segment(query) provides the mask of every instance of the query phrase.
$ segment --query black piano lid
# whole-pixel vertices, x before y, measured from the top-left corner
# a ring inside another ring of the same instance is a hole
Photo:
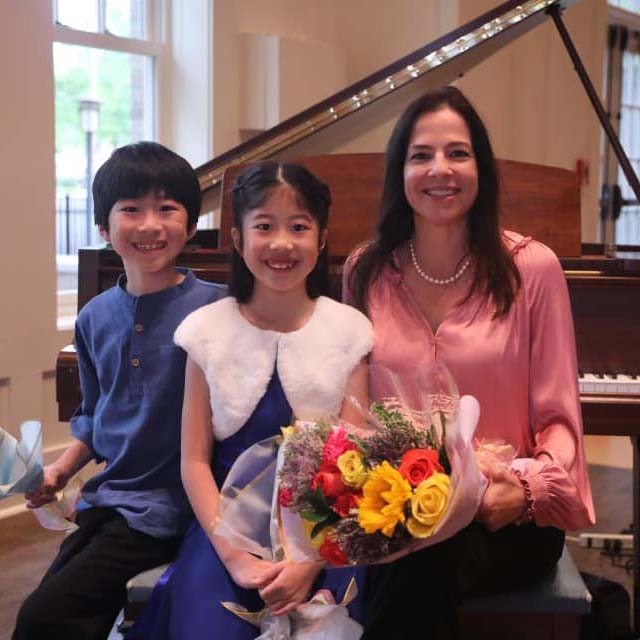
[[[222,176],[226,168],[232,165],[255,161],[276,156],[286,148],[289,157],[309,154],[304,144],[312,140],[314,154],[331,152],[347,139],[351,139],[398,115],[409,102],[429,89],[448,84],[514,40],[552,17],[547,12],[553,6],[563,9],[573,4],[577,0],[509,0],[386,67],[268,130],[218,156],[197,169],[201,187],[207,199],[208,208],[216,208]],[[363,112],[367,117],[347,118],[357,112]]]

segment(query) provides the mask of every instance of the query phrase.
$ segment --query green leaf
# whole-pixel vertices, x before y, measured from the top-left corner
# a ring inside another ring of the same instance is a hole
[[[323,529],[337,522],[342,518],[332,511],[323,521],[317,523],[312,530],[311,535],[312,539],[316,537]]]
[[[300,512],[300,516],[304,519],[308,521],[318,523],[324,521],[328,517],[328,513],[319,513],[315,511],[304,510]]]
[[[309,492],[303,496],[303,500],[304,500],[316,511],[321,513],[325,513],[332,512],[331,507],[326,498],[318,486],[314,491]]]

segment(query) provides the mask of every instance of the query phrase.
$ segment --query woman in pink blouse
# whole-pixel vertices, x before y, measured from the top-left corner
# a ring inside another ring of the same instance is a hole
[[[369,361],[401,372],[443,362],[455,378],[461,394],[471,394],[480,401],[481,414],[476,437],[503,440],[517,448],[518,456],[510,470],[484,469],[490,482],[474,524],[447,542],[373,571],[370,615],[365,637],[428,637],[438,628],[451,626],[455,601],[471,593],[502,591],[537,580],[554,566],[562,550],[565,531],[593,525],[594,513],[584,457],[574,336],[568,293],[561,266],[551,250],[532,239],[500,228],[498,218],[498,180],[494,157],[485,127],[474,109],[457,88],[447,87],[428,93],[410,105],[397,122],[386,151],[386,169],[377,238],[350,256],[345,283],[345,296],[372,319],[376,342]],[[449,616],[423,615],[426,601]]]

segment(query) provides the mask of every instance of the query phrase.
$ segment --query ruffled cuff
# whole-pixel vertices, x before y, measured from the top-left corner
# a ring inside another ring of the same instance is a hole
[[[576,530],[592,525],[594,521],[593,513],[590,507],[590,498],[588,494],[584,497],[571,474],[560,465],[531,458],[521,458],[514,461],[510,467],[513,472],[519,471],[521,479],[526,480],[531,494],[533,513],[533,520],[537,526],[553,526],[567,530]]]

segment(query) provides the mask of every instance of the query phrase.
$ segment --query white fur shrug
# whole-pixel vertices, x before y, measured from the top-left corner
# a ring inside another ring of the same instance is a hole
[[[265,392],[276,365],[284,392],[296,419],[311,420],[339,414],[348,376],[361,359],[372,349],[373,331],[370,321],[357,310],[326,297],[318,297],[313,315],[301,329],[288,333],[260,329],[251,324],[241,315],[236,298],[229,297],[198,309],[185,318],[174,334],[174,342],[183,348],[204,373],[209,386],[215,439],[222,440],[236,433],[248,419]]]

